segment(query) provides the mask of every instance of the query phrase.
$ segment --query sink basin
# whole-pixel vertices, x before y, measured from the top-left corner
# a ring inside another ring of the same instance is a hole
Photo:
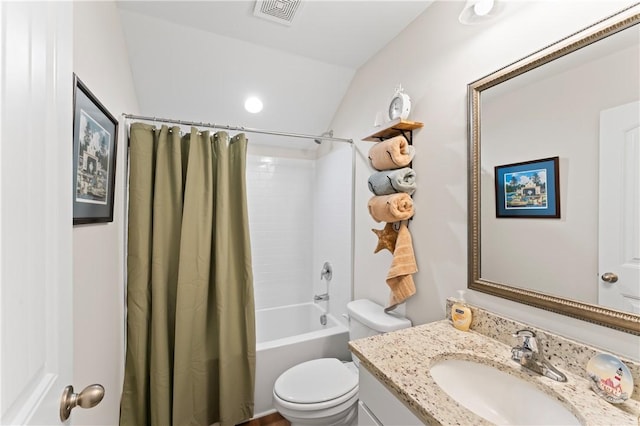
[[[461,405],[478,415],[491,422],[500,425],[580,425],[579,421],[571,412],[552,396],[546,393],[527,381],[499,370],[493,367],[468,360],[448,359],[439,362],[431,367],[430,373],[440,388]]]

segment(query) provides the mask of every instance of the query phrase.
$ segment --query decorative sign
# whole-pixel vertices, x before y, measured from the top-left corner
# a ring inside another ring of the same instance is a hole
[[[607,401],[611,403],[621,403],[629,399],[633,391],[633,379],[630,371],[622,361],[613,355],[605,354],[599,354],[590,359],[587,365],[587,372],[591,381],[591,385],[594,392]]]

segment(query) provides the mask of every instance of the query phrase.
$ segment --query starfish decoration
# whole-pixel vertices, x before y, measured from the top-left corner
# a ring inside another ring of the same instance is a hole
[[[372,229],[373,232],[378,236],[379,240],[377,246],[374,251],[374,253],[384,249],[388,249],[392,253],[394,252],[398,233],[394,228],[393,223],[387,223],[384,228],[380,230]]]

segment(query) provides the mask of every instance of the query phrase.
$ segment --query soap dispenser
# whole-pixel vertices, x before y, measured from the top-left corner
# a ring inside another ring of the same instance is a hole
[[[464,331],[468,331],[472,320],[472,313],[470,308],[466,305],[464,297],[465,290],[458,290],[458,296],[459,301],[453,304],[451,310],[451,315],[453,326],[459,330]]]

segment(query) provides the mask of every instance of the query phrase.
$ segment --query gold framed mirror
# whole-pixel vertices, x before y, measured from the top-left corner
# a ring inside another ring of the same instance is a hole
[[[605,159],[611,157],[610,117],[624,109],[624,114],[640,121],[640,58],[640,5],[636,4],[579,32],[565,38],[468,85],[469,157],[468,288],[627,332],[640,336],[640,188],[640,123],[635,122],[623,136],[634,140],[614,144],[625,164],[614,165],[615,175],[626,166],[628,175],[612,189],[606,181],[613,175],[606,172]],[[557,157],[555,175],[537,165]],[[536,216],[557,199],[557,215]],[[604,256],[615,253],[621,271],[607,265]],[[614,233],[618,239],[601,246]],[[622,211],[608,212],[609,206],[618,206]],[[625,275],[627,270],[636,270],[635,275]],[[551,189],[560,193],[552,197]],[[621,275],[617,283],[614,276]]]

